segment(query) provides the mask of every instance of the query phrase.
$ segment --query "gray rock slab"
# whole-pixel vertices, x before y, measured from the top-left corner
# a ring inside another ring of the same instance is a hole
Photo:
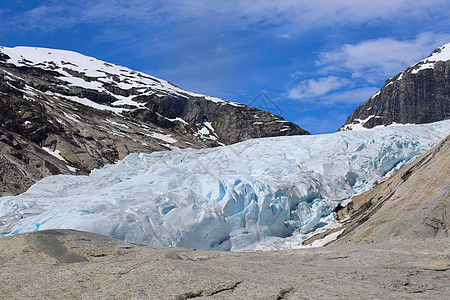
[[[155,247],[129,244],[99,235],[71,230],[51,230],[23,234],[0,239],[0,293],[3,299],[31,298],[36,299],[180,299],[202,298],[223,299],[338,299],[444,299],[450,294],[449,279],[449,240],[436,238],[417,240],[413,242],[399,241],[384,243],[337,246],[286,251],[237,253],[179,248]]]

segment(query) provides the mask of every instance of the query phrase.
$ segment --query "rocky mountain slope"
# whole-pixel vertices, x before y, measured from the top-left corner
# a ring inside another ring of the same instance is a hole
[[[388,125],[394,123],[406,124],[409,123],[420,124],[433,122],[443,120],[450,118],[450,43],[438,48],[428,57],[411,66],[402,72],[387,80],[384,86],[373,96],[356,109],[347,119],[345,123],[340,130],[351,130],[357,128],[372,128],[379,125]]]
[[[0,195],[20,194],[32,184],[45,176],[57,174],[87,174],[93,169],[115,162],[134,152],[149,152],[182,148],[203,148],[231,144],[252,138],[285,135],[309,134],[293,123],[287,122],[279,116],[240,104],[185,91],[164,80],[73,52],[52,49],[21,47],[12,48],[0,47]]]
[[[372,189],[360,195],[353,197],[352,202],[342,209],[338,209],[338,215],[341,220],[351,216],[344,224],[345,229],[335,244],[365,243],[382,242],[394,239],[408,240],[440,237],[449,239],[450,235],[450,221],[449,217],[450,207],[450,136],[446,137],[442,142],[403,168],[384,182]]]

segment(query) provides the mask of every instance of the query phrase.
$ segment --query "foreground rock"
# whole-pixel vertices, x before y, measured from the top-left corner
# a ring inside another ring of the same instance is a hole
[[[81,299],[182,299],[199,298],[226,299],[316,299],[320,298],[361,299],[399,298],[404,299],[444,299],[450,293],[449,282],[449,263],[448,250],[450,246],[449,239],[418,240],[413,243],[401,242],[367,245],[340,246],[310,249],[272,252],[236,253],[178,248],[154,247],[129,244],[94,234],[68,230],[51,230],[18,235],[0,240],[0,293],[3,299],[31,298],[46,299],[76,298]]]

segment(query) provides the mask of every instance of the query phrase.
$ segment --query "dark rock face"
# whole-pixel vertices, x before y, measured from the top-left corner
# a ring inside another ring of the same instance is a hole
[[[230,144],[253,138],[276,136],[310,134],[298,126],[270,113],[243,105],[184,91],[164,81],[124,68],[79,55],[88,62],[95,61],[107,66],[94,72],[107,75],[98,78],[87,73],[89,66],[80,66],[68,59],[56,61],[33,62],[24,58],[20,61],[15,61],[6,53],[8,49],[0,47],[0,196],[19,194],[44,176],[59,174],[88,174],[92,169],[116,162],[132,152],[149,152],[186,148],[204,148]],[[120,70],[117,74],[107,73],[113,67]],[[156,86],[142,84],[146,80]]]
[[[421,124],[434,122],[450,118],[450,60],[435,60],[436,55],[440,54],[444,51],[450,51],[448,44],[437,49],[426,59],[408,68],[402,72],[387,80],[382,89],[356,109],[347,119],[344,125],[340,130],[351,130],[353,126],[359,124],[366,128],[372,128],[379,125],[388,125],[394,123],[406,124],[409,123]]]

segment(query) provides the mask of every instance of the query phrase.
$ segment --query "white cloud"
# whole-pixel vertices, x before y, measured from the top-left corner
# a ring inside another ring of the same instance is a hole
[[[278,37],[284,39],[290,39],[291,37],[291,35],[289,34],[284,33],[282,34],[278,34]]]
[[[329,76],[316,79],[310,79],[302,82],[295,87],[289,90],[288,95],[289,98],[298,100],[303,99],[307,99],[312,98],[324,95],[330,92],[346,86],[350,83],[348,79],[340,78],[333,76]]]
[[[63,1],[49,0],[44,4],[3,21],[15,26],[20,26],[21,30],[37,29],[50,31],[55,29],[72,27],[81,24],[103,24],[107,22],[113,22],[127,27],[134,26],[142,28],[186,25],[191,26],[214,26],[226,28],[264,27],[268,25],[283,28],[283,35],[289,35],[296,32],[318,27],[328,26],[332,24],[354,25],[389,21],[394,23],[400,20],[432,20],[437,22],[436,15],[440,16],[444,12],[450,10],[450,3],[446,0],[376,0],[318,0],[314,1],[306,0],[252,0],[242,1],[172,0],[158,1],[136,0],[123,1],[117,0],[99,0],[95,1],[81,0],[67,0]]]
[[[391,38],[384,38],[366,41],[361,42],[355,45],[345,44],[338,49],[323,53],[319,57],[317,65],[323,68],[321,72],[326,74],[335,73],[349,72],[353,78],[361,78],[371,83],[375,83],[393,76],[407,67],[424,58],[433,50],[439,46],[446,43],[450,40],[450,34],[440,34],[428,32],[420,34],[414,39],[408,40],[398,40]]]
[[[317,80],[312,79],[300,82],[297,86],[289,90],[287,94],[289,98],[320,105],[349,104],[361,103],[369,98],[381,87],[385,80],[389,78],[430,54],[434,49],[450,41],[450,34],[441,34],[428,32],[417,35],[415,39],[403,40],[398,40],[391,38],[386,38],[364,41],[354,45],[346,44],[334,50],[320,54],[316,64],[319,69],[318,73],[325,76]]]

